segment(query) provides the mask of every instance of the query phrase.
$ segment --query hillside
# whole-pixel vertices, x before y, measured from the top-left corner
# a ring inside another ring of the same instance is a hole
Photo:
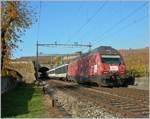
[[[147,46],[146,48],[136,49],[120,49],[119,51],[122,55],[124,59],[126,66],[127,66],[127,70],[131,73],[131,72],[137,76],[144,76],[148,75],[149,59],[149,49]]]
[[[42,64],[48,64],[55,65],[55,66],[59,65],[63,63],[67,63],[68,61],[80,56],[81,54],[81,52],[76,52],[72,54],[54,54],[56,55],[52,54],[54,55],[43,56],[39,56],[38,59],[39,63]],[[23,57],[15,59],[14,61],[36,61],[36,56],[25,56],[27,57]]]

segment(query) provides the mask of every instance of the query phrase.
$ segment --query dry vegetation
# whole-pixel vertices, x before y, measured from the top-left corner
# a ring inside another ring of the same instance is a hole
[[[137,77],[143,76],[147,76],[149,72],[148,73],[149,61],[149,49],[147,46],[146,48],[138,49],[127,49],[129,50],[125,49],[119,50],[122,55],[124,58],[125,63],[127,67],[128,72],[133,74]]]

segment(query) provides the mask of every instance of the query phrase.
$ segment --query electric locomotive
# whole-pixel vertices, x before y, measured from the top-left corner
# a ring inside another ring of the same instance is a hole
[[[126,86],[129,84],[129,80],[127,76],[126,75],[126,67],[123,59],[119,52],[115,49],[109,46],[101,46],[92,51],[81,56],[81,57],[70,62],[68,66],[67,78],[74,80],[80,83],[81,82],[94,82],[98,84],[98,85],[109,86]]]
[[[130,85],[132,78],[128,78],[128,77],[126,74],[126,67],[123,59],[119,52],[115,49],[109,46],[100,46],[92,51],[81,55],[82,56],[71,61],[67,64],[60,66],[54,69],[48,71],[50,77],[51,76],[52,76],[60,78],[66,78],[67,80],[74,81],[79,83],[92,82],[99,84],[97,85],[108,86],[126,86]]]

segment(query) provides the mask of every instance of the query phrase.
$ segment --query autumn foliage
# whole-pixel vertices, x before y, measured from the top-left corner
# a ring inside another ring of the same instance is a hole
[[[14,1],[2,1],[1,4],[1,65],[2,75],[6,73],[6,70],[9,66],[10,59],[12,55],[12,50],[16,48],[17,48],[17,43],[20,42],[21,42],[20,36],[22,36],[26,29],[30,27],[33,22],[34,18],[33,14],[35,14],[32,10],[28,5],[28,2]]]
[[[119,50],[123,57],[125,61],[125,63],[127,67],[127,71],[131,74],[137,76],[135,77],[148,76],[149,72],[149,48],[147,47],[148,48],[136,49],[129,49]]]

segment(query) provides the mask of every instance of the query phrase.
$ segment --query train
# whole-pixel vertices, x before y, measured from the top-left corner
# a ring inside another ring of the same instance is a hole
[[[127,87],[129,85],[133,85],[134,79],[127,75],[126,72],[126,68],[125,63],[122,56],[121,55],[118,51],[110,46],[101,46],[89,52],[83,54],[79,57],[72,60],[67,64],[64,64],[51,70],[47,71],[48,76],[51,77],[56,78],[65,79],[69,81],[74,81],[78,83],[85,83],[89,82],[95,83],[100,86],[123,86]]]
[[[48,70],[47,73],[48,77],[53,78],[61,79],[65,80],[67,76],[68,66],[68,64],[65,64],[61,65],[55,68]]]

